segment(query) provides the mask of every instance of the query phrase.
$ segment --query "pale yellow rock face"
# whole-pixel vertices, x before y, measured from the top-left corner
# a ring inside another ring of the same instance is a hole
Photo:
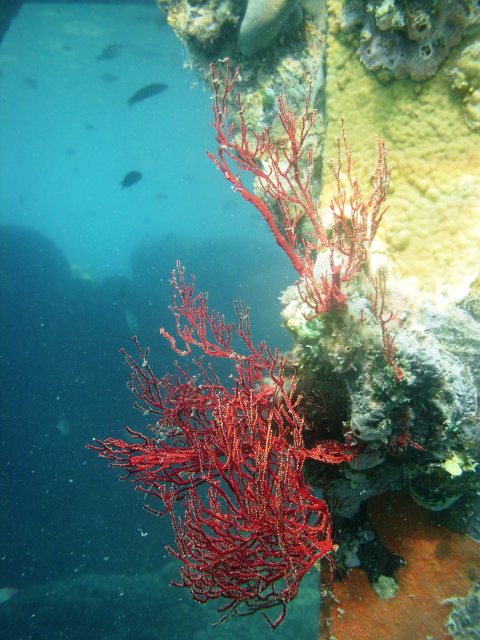
[[[355,174],[360,178],[364,193],[368,193],[369,177],[375,165],[375,135],[384,139],[388,148],[392,180],[387,212],[379,232],[398,277],[414,277],[420,289],[428,293],[441,292],[460,297],[480,272],[480,136],[467,128],[461,108],[461,100],[452,92],[446,67],[459,54],[458,47],[433,79],[421,83],[405,80],[383,84],[363,67],[352,46],[348,45],[339,28],[342,2],[334,0],[329,3],[329,26],[327,95],[328,137],[325,147],[325,161],[335,157],[340,118],[344,117],[347,136],[353,147],[353,156],[356,160]],[[333,190],[332,177],[325,171],[322,201],[325,206]]]

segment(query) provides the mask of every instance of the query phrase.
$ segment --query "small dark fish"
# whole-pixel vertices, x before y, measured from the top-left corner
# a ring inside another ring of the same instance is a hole
[[[113,43],[105,47],[102,51],[96,58],[97,61],[109,61],[118,58],[121,53],[122,49],[122,45],[117,43]]]
[[[93,131],[95,130],[95,126],[92,123],[88,122],[86,123],[85,124],[85,129],[88,131]]]
[[[105,73],[100,76],[100,78],[104,83],[109,84],[113,83],[118,81],[118,77],[112,74],[108,73]]]
[[[36,89],[38,88],[38,84],[36,80],[34,78],[28,77],[24,77],[23,79],[25,84],[30,88],[32,89]]]
[[[168,85],[161,83],[155,83],[144,86],[133,94],[128,101],[128,104],[131,106],[136,103],[152,97],[162,92],[168,88]]]
[[[68,147],[65,152],[67,156],[72,156],[76,155],[77,151],[75,148],[69,147]]]
[[[129,187],[135,184],[141,180],[143,176],[141,175],[143,174],[138,171],[131,171],[127,173],[123,179],[120,184],[121,184],[122,188]]]

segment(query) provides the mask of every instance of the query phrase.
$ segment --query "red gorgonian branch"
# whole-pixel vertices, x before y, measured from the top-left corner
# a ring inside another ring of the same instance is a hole
[[[370,306],[373,314],[380,326],[383,344],[383,349],[386,362],[392,369],[395,378],[399,383],[404,377],[404,373],[397,361],[397,348],[395,342],[395,335],[390,329],[390,323],[396,320],[398,314],[386,309],[386,274],[384,270],[379,270],[375,277],[371,279],[372,285],[372,290],[370,296]]]
[[[180,263],[172,277],[174,300],[171,309],[176,319],[177,336],[185,343],[185,349],[178,348],[172,335],[161,330],[179,355],[191,354],[193,347],[213,358],[226,358],[233,364],[229,387],[221,382],[213,365],[205,363],[202,357],[190,359],[195,372],[176,364],[176,372],[157,379],[149,363],[149,352],[134,338],[138,354],[137,359],[123,352],[131,372],[129,385],[137,400],[136,405],[142,412],[155,418],[149,427],[153,437],[127,427],[130,440],[108,438],[89,446],[124,472],[123,477],[160,504],[146,507],[154,514],[171,516],[177,547],[168,551],[182,561],[181,576],[175,585],[189,588],[194,599],[200,602],[221,598],[227,601],[218,609],[223,612],[222,620],[235,613],[245,616],[261,609],[273,629],[285,618],[286,606],[297,594],[300,581],[318,559],[330,553],[333,548],[330,518],[326,502],[315,494],[303,478],[302,467],[307,458],[334,464],[352,460],[358,448],[333,441],[321,441],[309,450],[304,445],[303,434],[306,427],[295,378],[286,375],[284,358],[263,343],[255,345],[252,340],[247,310],[242,304],[236,304],[237,322],[228,324],[220,314],[209,311],[205,294],[195,292],[193,277],[188,283]],[[281,607],[278,617],[274,621],[263,612],[274,607]]]
[[[336,182],[336,192],[330,203],[328,220],[312,193],[310,182],[314,167],[314,151],[309,142],[318,112],[311,108],[311,86],[308,92],[303,113],[298,117],[293,112],[285,95],[278,96],[279,117],[285,136],[285,144],[277,144],[272,139],[270,126],[258,132],[250,131],[246,123],[240,93],[237,97],[237,108],[240,121],[240,132],[228,117],[228,103],[239,75],[238,69],[232,74],[228,58],[225,64],[225,78],[212,64],[213,102],[213,120],[218,146],[216,154],[208,152],[209,157],[237,191],[257,208],[269,226],[277,242],[286,253],[301,279],[299,289],[304,300],[313,309],[313,316],[346,304],[344,286],[354,278],[367,260],[367,253],[385,212],[384,203],[388,192],[389,178],[386,147],[382,140],[377,139],[377,163],[372,182],[372,191],[368,198],[364,197],[358,181],[352,174],[353,160],[342,122],[342,134],[338,139],[338,160],[331,165]],[[240,174],[234,168],[253,175],[267,198],[275,203],[278,213],[261,197],[246,187]]]

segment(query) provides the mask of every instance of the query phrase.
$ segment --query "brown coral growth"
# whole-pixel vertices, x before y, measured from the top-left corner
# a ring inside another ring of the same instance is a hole
[[[378,597],[369,584],[364,571],[353,568],[345,581],[334,585],[334,593],[337,601],[331,612],[330,637],[339,640],[393,640],[442,640],[451,638],[445,624],[450,612],[450,605],[445,601],[454,596],[465,597],[474,583],[480,576],[480,556],[478,544],[466,536],[450,531],[431,522],[428,511],[420,507],[404,496],[390,494],[370,500],[369,514],[375,528],[389,549],[407,560],[407,565],[399,569],[397,576],[400,589],[398,595],[390,600],[383,600]]]

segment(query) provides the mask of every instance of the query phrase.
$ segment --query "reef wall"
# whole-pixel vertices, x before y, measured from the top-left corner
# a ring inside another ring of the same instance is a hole
[[[453,0],[424,3],[389,0],[331,0],[322,3],[309,0],[250,0],[243,3],[230,0],[156,0],[172,27],[187,46],[190,63],[208,80],[210,62],[227,57],[242,68],[238,88],[242,92],[247,121],[275,127],[276,95],[287,93],[294,110],[300,111],[311,79],[314,103],[323,117],[318,119],[316,178],[326,208],[333,188],[328,162],[335,157],[340,118],[344,118],[349,139],[353,144],[359,178],[365,183],[375,148],[375,135],[384,138],[389,149],[392,183],[388,216],[380,232],[386,253],[394,263],[398,277],[414,279],[420,288],[431,293],[443,291],[459,300],[478,275],[477,249],[480,238],[480,151],[478,135],[480,128],[480,10],[475,2]]]
[[[329,123],[324,155],[326,160],[334,155],[338,120],[344,117],[357,162],[356,171],[363,180],[367,179],[375,148],[373,140],[376,134],[386,141],[389,152],[392,179],[388,213],[380,233],[385,241],[388,255],[394,260],[398,276],[414,278],[422,289],[432,292],[446,289],[456,297],[460,297],[478,274],[478,249],[480,237],[480,140],[466,122],[470,108],[464,102],[475,102],[474,87],[480,86],[480,60],[473,41],[479,37],[478,24],[450,51],[433,76],[420,82],[408,78],[386,81],[367,69],[356,50],[361,36],[350,31],[344,13],[345,3],[340,0],[330,0],[328,4],[327,103],[326,117]],[[333,188],[331,177],[325,173],[322,191],[327,199]],[[475,47],[474,54],[465,54],[466,47]]]

